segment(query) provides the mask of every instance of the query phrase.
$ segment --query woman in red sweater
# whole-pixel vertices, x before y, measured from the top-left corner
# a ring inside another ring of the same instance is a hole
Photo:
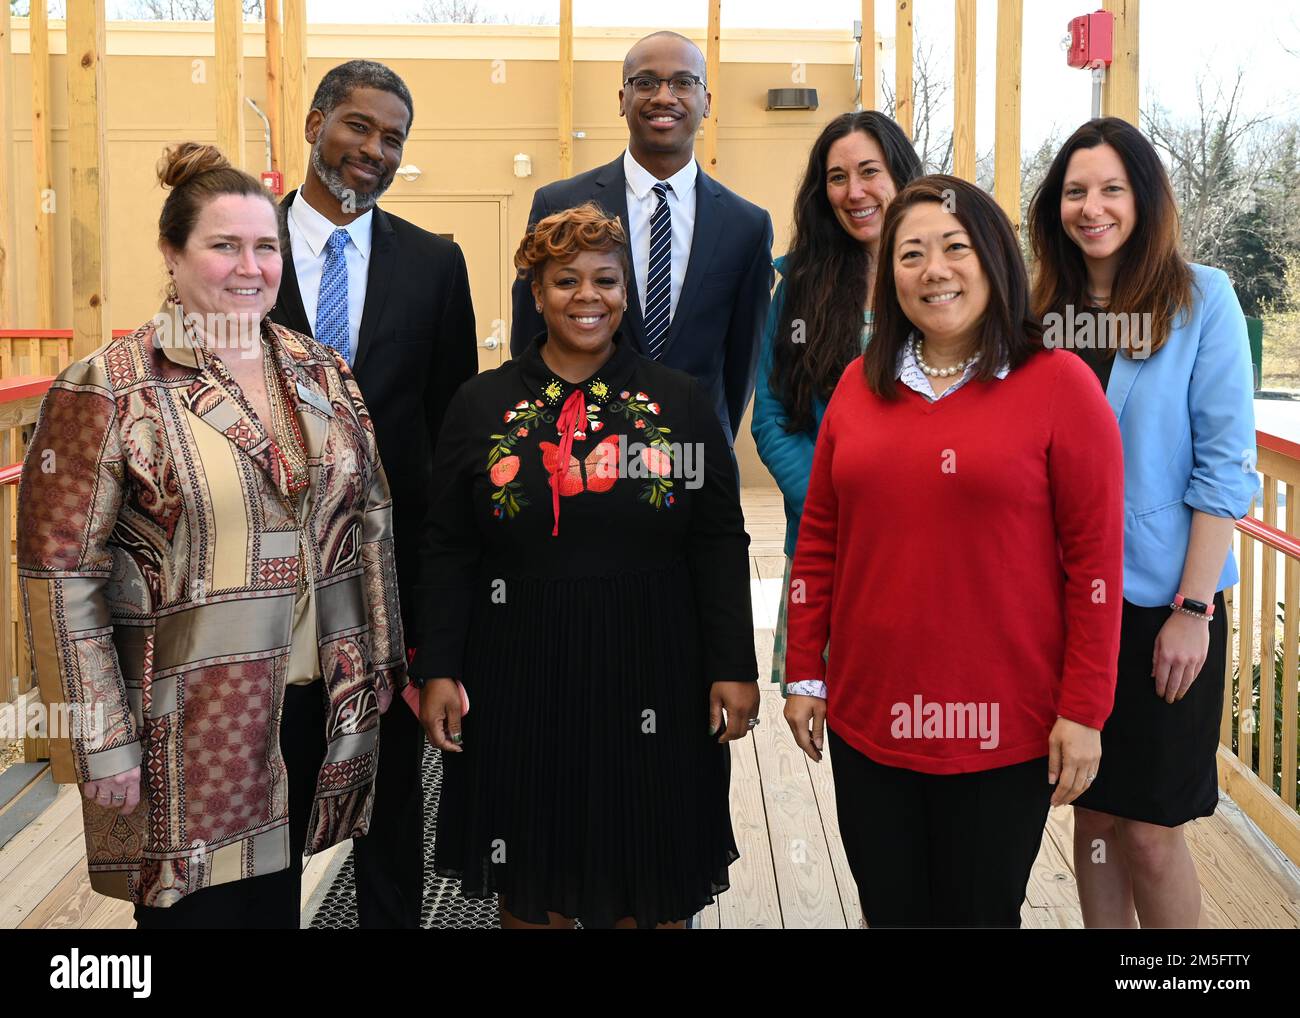
[[[1043,349],[1040,324],[1029,315],[1027,275],[1009,222],[988,194],[960,179],[936,174],[910,183],[886,213],[874,310],[876,335],[859,363],[850,364],[831,399],[820,433],[792,571],[786,677],[793,687],[784,712],[803,751],[820,762],[828,722],[840,829],[868,925],[1016,926],[1049,806],[1073,801],[1095,776],[1100,758],[1100,730],[1112,707],[1122,594],[1122,454],[1116,422],[1090,371],[1073,355]]]

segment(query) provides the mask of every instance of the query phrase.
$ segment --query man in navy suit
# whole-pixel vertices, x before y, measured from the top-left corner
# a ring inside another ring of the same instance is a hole
[[[705,57],[691,40],[672,32],[657,32],[638,41],[624,59],[619,113],[628,120],[629,144],[623,155],[606,165],[537,190],[529,216],[530,227],[546,215],[593,200],[621,219],[629,237],[629,256],[635,279],[628,285],[628,308],[622,329],[639,351],[695,376],[713,396],[718,416],[731,444],[754,390],[760,336],[770,302],[772,225],[769,214],[708,177],[694,160],[694,141],[701,119],[709,115],[711,97],[705,84]],[[545,327],[526,278],[514,283],[511,355],[519,354]]]

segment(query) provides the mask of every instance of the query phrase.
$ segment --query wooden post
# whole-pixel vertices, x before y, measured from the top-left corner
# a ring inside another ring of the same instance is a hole
[[[998,0],[998,21],[997,26],[994,196],[1019,235],[1021,227],[1020,149],[1021,142],[1021,63],[1023,24],[1023,0]]]
[[[243,77],[243,39],[242,6],[239,0],[215,0],[214,21],[216,67],[215,81],[217,145],[235,167],[243,167],[245,155],[243,123],[244,92]]]
[[[559,174],[562,179],[572,176],[573,122],[573,79],[574,73],[572,0],[560,0],[558,69],[559,73],[558,102],[558,142]]]
[[[31,0],[29,25],[32,89],[32,140],[35,199],[35,265],[37,300],[37,328],[48,329],[55,327],[55,311],[53,235],[54,215],[57,206],[52,174],[52,150],[50,121],[50,89],[47,0]],[[32,373],[39,373],[39,365],[34,363]]]
[[[895,84],[895,107],[894,118],[908,138],[912,139],[914,129],[913,120],[914,116],[912,91],[913,43],[911,0],[897,0],[895,40],[896,63]]]
[[[13,58],[9,3],[0,3],[0,194],[7,198],[0,202],[0,327],[14,327],[17,312],[15,301],[15,276],[17,260],[14,254],[14,233],[13,204],[6,196],[14,194],[12,157],[13,147]]]
[[[271,170],[282,170],[282,162],[284,142],[284,127],[282,115],[282,69],[280,0],[264,0],[265,18],[265,51],[266,91],[264,111],[270,124],[271,146]]]
[[[973,183],[976,178],[976,140],[975,131],[976,109],[976,0],[955,0],[955,32],[953,174]]]
[[[68,6],[67,29],[67,56],[71,230],[71,276],[73,300],[73,358],[84,358],[110,338],[107,283],[108,265],[106,218],[108,188],[104,122],[106,99],[104,68],[105,48],[105,0],[81,0]]]
[[[875,15],[875,0],[862,0],[861,11],[862,36],[861,43],[861,64],[862,82],[860,99],[863,109],[871,110],[876,108],[876,95],[877,83]]]
[[[1114,60],[1106,75],[1106,80],[1103,86],[1102,111],[1104,115],[1119,117],[1139,128],[1139,14],[1140,0],[1104,0],[1103,8],[1115,15],[1114,46]]]
[[[299,187],[305,176],[306,160],[304,130],[310,99],[306,92],[307,70],[307,28],[305,0],[283,0],[283,17],[284,33],[282,82],[284,134],[283,160],[286,190]]]
[[[710,0],[709,5],[706,45],[706,76],[708,89],[712,96],[709,117],[703,121],[703,166],[706,171],[716,175],[718,160],[717,150],[719,121],[718,108],[720,77],[720,16],[721,0]]]

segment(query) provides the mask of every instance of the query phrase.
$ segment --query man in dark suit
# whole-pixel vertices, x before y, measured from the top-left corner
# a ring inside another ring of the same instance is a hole
[[[628,282],[628,309],[621,327],[640,352],[694,375],[710,392],[730,444],[754,390],[760,336],[768,309],[773,276],[771,261],[772,226],[769,214],[708,177],[694,160],[694,139],[702,118],[708,116],[711,97],[706,89],[704,56],[690,40],[673,32],[657,32],[640,40],[625,57],[619,111],[628,120],[629,148],[611,163],[566,180],[551,183],[536,191],[529,218],[530,226],[546,215],[593,200],[621,219],[629,237],[629,257],[635,279]],[[545,327],[526,278],[514,283],[511,352],[516,356]]]
[[[338,350],[348,360],[372,416],[380,455],[391,488],[396,565],[407,646],[416,646],[424,546],[431,520],[432,458],[444,412],[455,389],[477,371],[476,332],[465,261],[459,246],[379,209],[376,202],[393,180],[414,114],[410,93],[400,78],[382,64],[352,60],[330,71],[317,88],[304,129],[312,154],[302,188],[287,195],[280,206],[283,277],[272,319]],[[355,842],[354,859],[359,921],[362,928],[419,928],[423,891],[423,836],[421,764],[425,733],[412,711],[398,702],[382,716],[375,804],[369,834]]]

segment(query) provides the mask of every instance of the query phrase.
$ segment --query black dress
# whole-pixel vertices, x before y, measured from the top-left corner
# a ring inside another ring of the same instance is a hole
[[[732,458],[709,398],[690,376],[637,355],[620,335],[610,360],[579,387],[555,377],[541,358],[542,336],[523,355],[462,385],[448,410],[435,459],[436,545],[428,566],[430,615],[412,674],[461,678],[471,703],[463,725],[464,753],[445,754],[435,853],[437,872],[461,878],[463,895],[480,899],[498,891],[512,915],[541,923],[551,911],[602,927],[629,915],[643,925],[686,919],[728,886],[727,868],[738,856],[728,814],[729,748],[708,733],[708,701],[712,681],[756,681],[746,535]],[[558,432],[562,419],[575,436],[567,451]],[[565,464],[556,495],[551,491],[551,468]]]
[[[1227,645],[1226,606],[1221,592],[1214,597],[1215,609],[1209,625],[1209,649],[1202,669],[1183,698],[1171,705],[1156,695],[1152,668],[1155,640],[1172,611],[1167,606],[1139,606],[1125,600],[1123,604],[1115,705],[1102,730],[1102,758],[1095,780],[1073,805],[1127,819],[1170,827],[1213,814],[1218,802],[1217,752],[1223,701]],[[1114,359],[1102,350],[1082,349],[1076,351],[1095,371],[1105,391]]]

